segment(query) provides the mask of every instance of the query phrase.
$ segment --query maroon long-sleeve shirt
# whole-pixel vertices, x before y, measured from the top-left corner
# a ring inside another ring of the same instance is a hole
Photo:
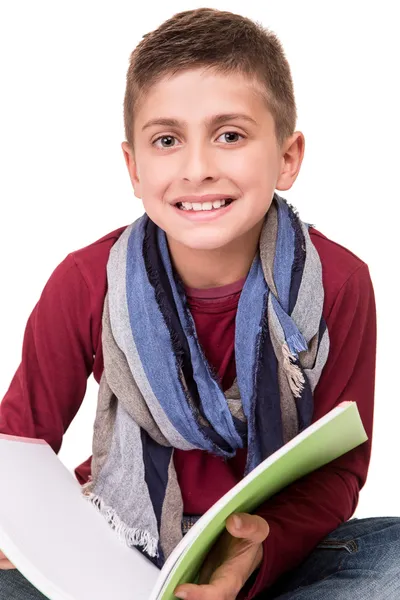
[[[376,320],[374,296],[367,265],[350,252],[311,228],[309,233],[321,259],[325,294],[323,313],[330,333],[330,350],[328,359],[314,394],[314,421],[345,400],[356,401],[369,438],[367,442],[335,461],[291,485],[261,506],[257,512],[269,522],[270,534],[265,542],[262,565],[247,585],[249,599],[273,583],[280,574],[298,565],[323,537],[352,515],[356,507],[359,491],[366,479],[371,448],[376,344]],[[58,452],[65,432],[78,410],[85,395],[87,379],[92,372],[98,383],[103,370],[101,319],[106,288],[106,266],[110,250],[124,229],[120,228],[90,245],[69,255],[54,271],[28,321],[24,337],[21,363],[0,406],[0,432],[21,436],[43,438]],[[200,342],[208,359],[218,373],[224,390],[230,387],[236,375],[234,349],[235,317],[243,279],[231,285],[208,290],[186,289]],[[243,477],[246,449],[238,451],[236,457],[228,461],[199,450],[175,452],[175,462],[186,514],[201,514]],[[90,473],[90,458],[75,471],[80,482],[86,481]]]

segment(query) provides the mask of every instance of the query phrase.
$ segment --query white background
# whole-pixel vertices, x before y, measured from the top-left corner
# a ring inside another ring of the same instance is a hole
[[[177,11],[200,7],[202,3],[170,1],[158,4],[123,0],[15,1],[0,4],[0,226],[1,306],[0,315],[0,398],[4,395],[19,361],[23,331],[28,316],[53,269],[71,251],[91,243],[108,232],[137,218],[143,211],[139,200],[133,197],[120,146],[123,136],[122,106],[129,55],[142,36]],[[292,1],[230,2],[209,2],[205,5],[240,13],[262,22],[280,37],[292,68],[299,116],[298,127],[306,137],[306,152],[301,172],[291,191],[282,194],[299,209],[301,217],[361,257],[369,265],[376,292],[379,332],[373,457],[368,481],[362,493],[356,516],[399,515],[400,373],[398,284],[399,204],[399,66],[400,46],[396,14],[397,1]],[[79,413],[65,436],[60,456],[71,469],[91,454],[91,430],[95,412],[97,386],[90,380],[87,395]]]

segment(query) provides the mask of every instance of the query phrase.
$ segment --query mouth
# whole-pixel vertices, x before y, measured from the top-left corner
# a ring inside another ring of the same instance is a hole
[[[202,198],[197,200],[187,201],[179,201],[175,203],[176,208],[183,211],[203,212],[204,211],[210,212],[214,212],[222,209],[229,206],[235,199],[231,197],[220,197],[212,199]]]
[[[191,202],[188,201],[187,197],[176,202],[173,206],[180,218],[195,223],[210,223],[222,218],[232,210],[232,206],[235,202],[236,198],[228,197],[223,197],[222,195],[218,198],[212,197],[208,198],[204,196],[196,198],[197,202],[192,200]]]

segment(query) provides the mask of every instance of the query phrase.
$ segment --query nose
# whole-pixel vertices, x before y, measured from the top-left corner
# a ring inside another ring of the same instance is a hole
[[[184,181],[199,185],[204,181],[212,181],[217,179],[217,165],[211,149],[202,143],[196,143],[186,147],[183,153],[182,168],[182,177]]]

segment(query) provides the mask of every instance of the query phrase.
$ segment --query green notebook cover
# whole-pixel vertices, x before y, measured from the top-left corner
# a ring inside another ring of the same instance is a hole
[[[221,499],[194,525],[169,558],[164,567],[171,570],[160,592],[157,584],[151,599],[171,600],[175,598],[173,591],[181,583],[194,582],[204,558],[224,528],[226,518],[234,512],[252,512],[267,499],[291,483],[337,458],[366,441],[367,437],[359,415],[356,402],[345,402],[333,410],[301,433],[263,462]]]

